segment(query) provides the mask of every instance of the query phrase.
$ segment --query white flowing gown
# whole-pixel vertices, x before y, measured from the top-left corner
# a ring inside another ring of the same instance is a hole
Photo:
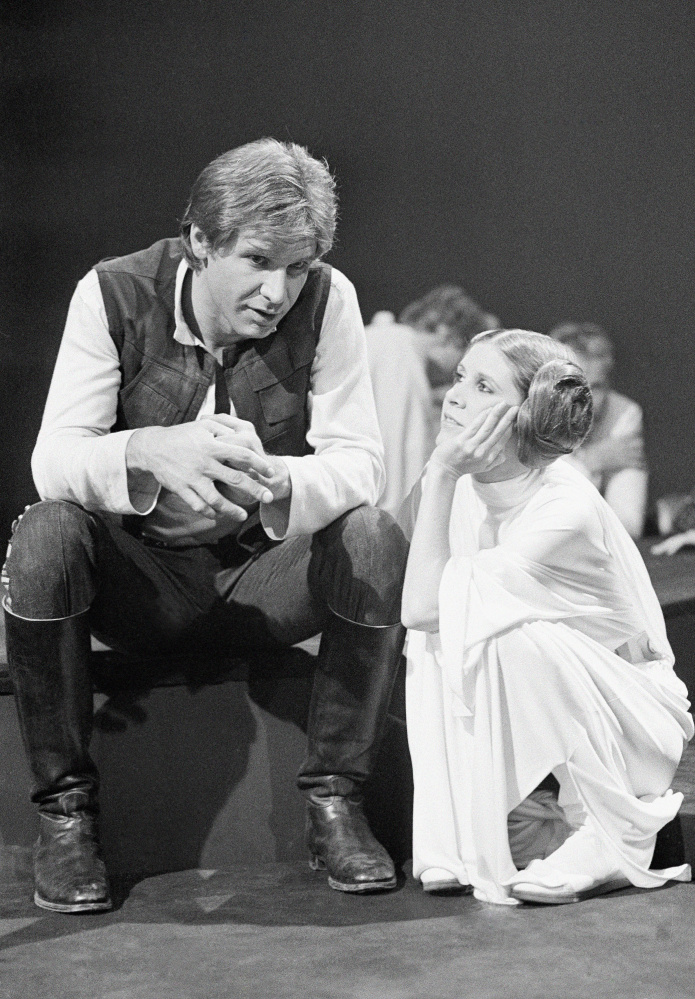
[[[635,886],[657,886],[672,878],[689,879],[688,865],[658,873],[649,869],[657,831],[677,814],[683,797],[669,788],[684,748],[694,730],[685,686],[675,674],[661,609],[637,547],[592,484],[566,462],[562,460],[504,482],[483,484],[466,475],[457,484],[450,525],[451,555],[440,582],[440,633],[408,632],[407,720],[414,775],[414,877],[431,868],[445,869],[487,902],[511,903],[509,883],[520,867],[553,851],[583,821],[590,821],[607,856]],[[550,771],[560,782],[559,804],[543,792],[528,797]]]

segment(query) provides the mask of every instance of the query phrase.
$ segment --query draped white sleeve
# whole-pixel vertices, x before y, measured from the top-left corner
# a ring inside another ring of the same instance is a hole
[[[675,673],[661,609],[636,546],[592,484],[561,459],[548,468],[506,483],[482,485],[464,476],[457,486],[450,527],[451,556],[441,580],[439,634],[409,632],[407,698],[409,736],[415,783],[414,828],[414,873],[417,878],[429,867],[448,869],[463,883],[473,884],[477,897],[496,902],[509,902],[508,884],[515,873],[506,819],[551,771],[561,784],[560,803],[569,827],[575,828],[587,814],[596,826],[607,854],[636,886],[664,884],[666,875],[648,870],[657,831],[676,814],[683,797],[668,790],[684,746],[694,733],[686,689]],[[667,877],[689,877],[686,866]]]
[[[672,668],[674,659],[667,639],[663,616],[641,556],[615,515],[588,482],[565,462],[557,462],[542,475],[542,482],[526,502],[523,497],[518,514],[505,508],[501,519],[485,501],[486,486],[476,488],[469,476],[462,479],[457,490],[451,524],[451,558],[444,571],[440,587],[440,631],[444,667],[453,690],[464,701],[465,680],[480,656],[481,644],[528,621],[563,621],[611,651],[644,635],[646,657]]]

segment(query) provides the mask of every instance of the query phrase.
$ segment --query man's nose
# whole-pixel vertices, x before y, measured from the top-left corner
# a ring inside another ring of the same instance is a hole
[[[261,289],[262,294],[271,305],[278,307],[284,303],[287,289],[287,276],[285,268],[279,268],[266,274]]]

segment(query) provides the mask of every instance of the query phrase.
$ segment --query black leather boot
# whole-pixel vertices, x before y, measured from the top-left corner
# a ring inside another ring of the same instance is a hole
[[[88,793],[80,789],[65,793],[52,803],[53,811],[40,810],[40,834],[34,850],[35,902],[37,906],[57,912],[74,913],[110,910],[112,906],[105,866],[100,853],[96,815],[92,809]]]
[[[394,865],[388,853],[372,834],[363,810],[361,793],[357,790],[349,791],[349,783],[345,777],[328,776],[323,779],[322,786],[306,794],[307,803],[306,844],[310,852],[310,865],[313,870],[327,870],[329,887],[340,891],[356,893],[387,890],[396,886],[397,880]]]
[[[98,774],[88,751],[93,722],[93,700],[90,670],[91,646],[86,613],[65,619],[46,621],[26,620],[5,612],[8,666],[14,689],[21,732],[34,780],[32,800],[39,805],[40,833],[35,850],[36,905],[62,912],[102,911],[112,907],[104,865],[100,855],[97,831],[97,804]]]
[[[346,893],[386,890],[396,886],[396,875],[392,859],[371,832],[362,807],[362,786],[370,774],[378,749],[401,656],[405,632],[401,625],[374,627],[356,624],[333,615],[322,636],[309,713],[307,755],[297,781],[307,800],[306,841],[313,870],[327,869],[329,886]]]

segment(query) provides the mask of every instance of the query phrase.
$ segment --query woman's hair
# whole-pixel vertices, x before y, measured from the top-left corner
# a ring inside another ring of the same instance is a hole
[[[490,328],[489,316],[459,286],[443,285],[434,288],[424,296],[405,307],[399,317],[399,322],[423,331],[435,333],[440,325],[447,326],[458,340],[462,350],[466,348],[471,338],[478,333]]]
[[[473,338],[471,345],[482,342],[492,343],[503,355],[512,369],[516,385],[523,397],[516,420],[517,454],[520,461],[528,467],[543,467],[562,455],[570,453],[580,445],[590,430],[593,412],[591,391],[582,370],[573,360],[570,350],[548,336],[534,332],[514,329],[486,331]]]
[[[337,217],[337,201],[334,181],[325,162],[316,159],[302,146],[265,137],[222,154],[205,167],[194,183],[181,225],[181,235],[186,259],[193,269],[199,270],[203,263],[192,253],[190,231],[193,224],[199,226],[212,252],[234,243],[242,230],[248,230],[273,241],[316,240],[318,257],[325,255],[332,247]]]

